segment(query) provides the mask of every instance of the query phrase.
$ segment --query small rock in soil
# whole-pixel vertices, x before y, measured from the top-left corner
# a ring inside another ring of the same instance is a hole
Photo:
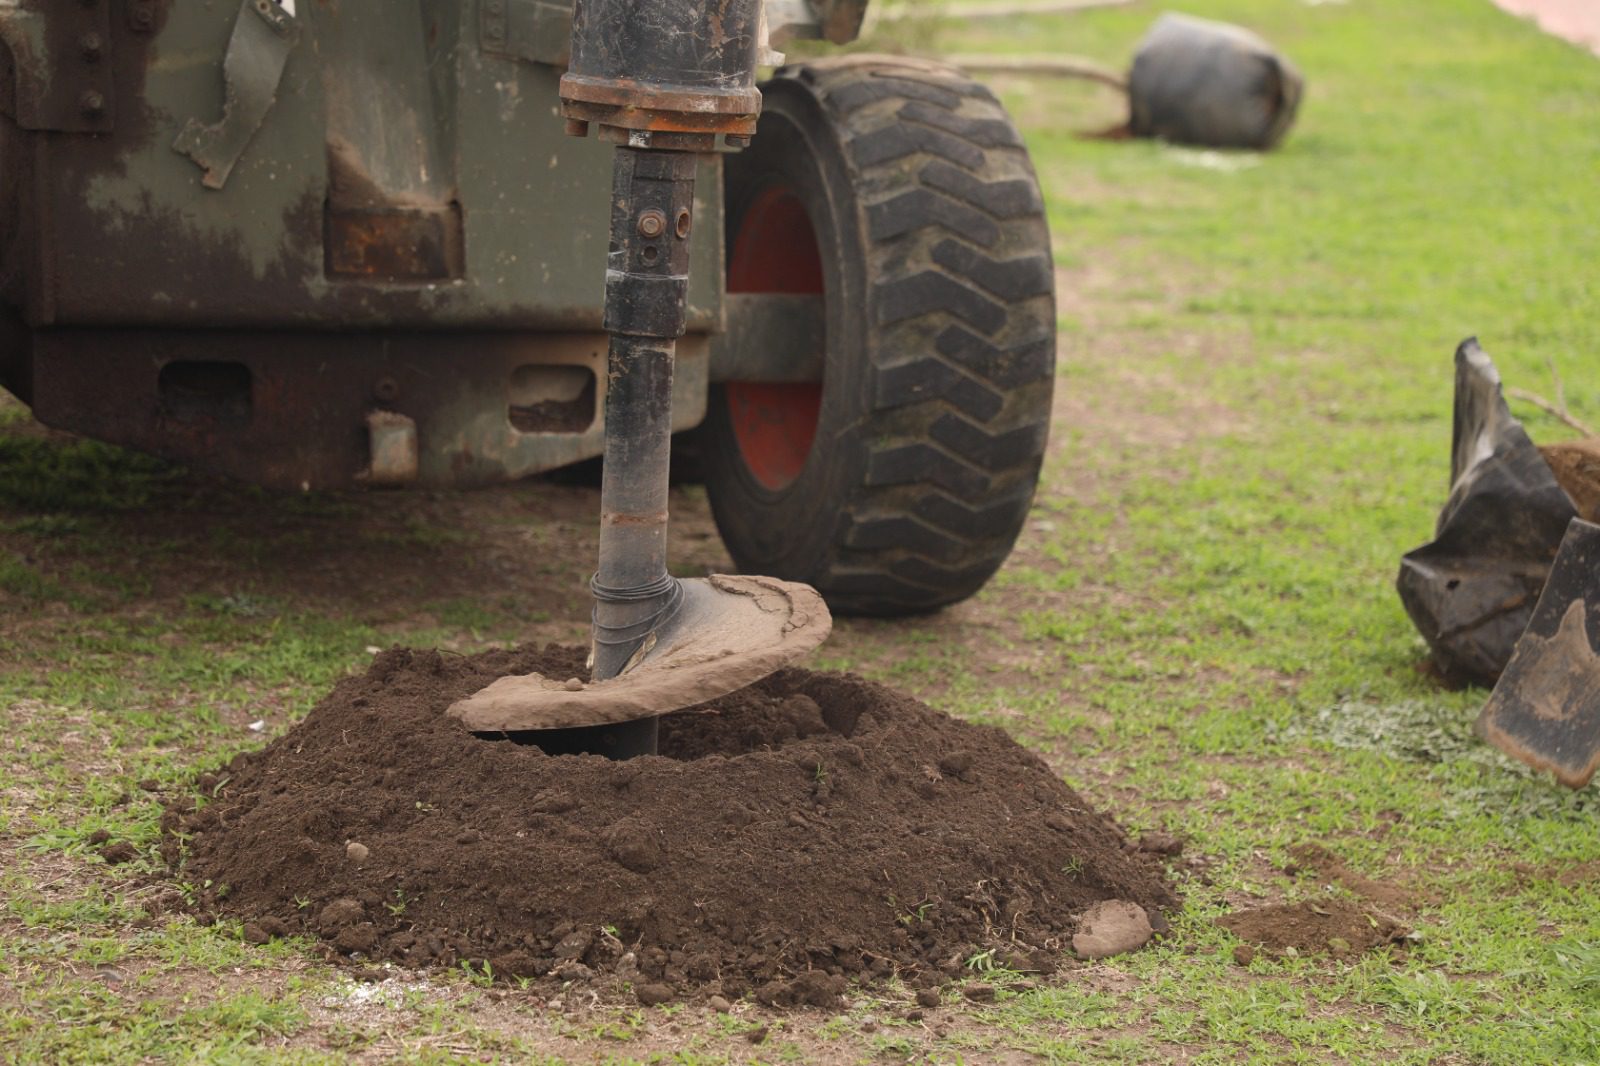
[[[1239,944],[1234,947],[1232,954],[1233,960],[1238,966],[1247,967],[1254,961],[1256,954],[1256,949],[1248,944]]]
[[[707,1004],[710,1009],[719,1013],[728,1013],[731,1009],[731,1002],[726,998],[720,995],[714,995],[708,998]]]
[[[934,988],[922,988],[916,992],[916,1001],[919,1006],[926,1008],[937,1008],[943,1002],[939,991]]]
[[[259,945],[268,943],[272,938],[258,923],[247,923],[242,927],[241,936],[248,943]]]
[[[670,1001],[674,998],[672,989],[667,985],[660,983],[648,983],[639,986],[636,990],[636,995],[640,1003],[647,1006],[661,1005]]]
[[[370,851],[367,846],[355,841],[349,841],[346,846],[346,856],[353,862],[357,864],[365,863],[369,857]]]
[[[1080,930],[1072,937],[1072,946],[1075,953],[1085,959],[1102,959],[1138,949],[1148,942],[1154,933],[1146,911],[1137,904],[1122,900],[1107,900],[1094,905],[1086,911],[1080,923]]]
[[[982,983],[976,983],[965,986],[963,993],[966,998],[975,1002],[991,1002],[995,1000],[996,992],[994,986]]]

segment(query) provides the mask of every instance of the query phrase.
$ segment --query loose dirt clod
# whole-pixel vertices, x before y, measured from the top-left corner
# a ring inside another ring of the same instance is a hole
[[[1073,916],[1105,898],[1123,899],[1152,910],[1176,905],[1157,859],[1125,850],[1127,837],[1000,730],[957,721],[893,690],[849,676],[786,670],[740,692],[662,719],[661,755],[617,763],[598,756],[545,756],[537,747],[475,736],[443,712],[451,703],[503,674],[575,675],[582,667],[582,649],[549,647],[458,657],[402,649],[381,653],[364,676],[344,680],[291,732],[212,776],[214,798],[201,808],[173,805],[164,819],[164,855],[193,884],[228,885],[226,894],[201,896],[202,911],[323,939],[335,953],[416,966],[487,963],[496,977],[632,980],[641,1000],[703,988],[779,1006],[837,1007],[847,980],[900,976],[914,987],[942,982],[939,964],[989,949],[1022,968],[1051,973],[1077,927]],[[347,840],[371,849],[364,861],[350,862]]]
[[[1165,857],[1177,857],[1183,853],[1183,841],[1174,834],[1162,831],[1151,831],[1143,834],[1140,838],[1137,846],[1140,851]]]
[[[117,865],[135,860],[139,856],[137,851],[131,844],[125,843],[111,843],[101,848],[99,853],[105,862],[110,865]]]
[[[1217,924],[1241,939],[1278,954],[1314,954],[1329,953],[1341,956],[1362,952],[1404,939],[1410,931],[1404,924],[1380,911],[1347,900],[1330,899],[1292,904],[1278,904],[1229,914],[1217,920]]]

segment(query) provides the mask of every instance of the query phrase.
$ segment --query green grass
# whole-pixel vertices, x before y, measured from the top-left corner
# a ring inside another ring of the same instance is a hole
[[[1300,122],[1281,151],[1257,158],[1079,138],[1116,115],[1112,97],[1076,82],[997,81],[1026,132],[1045,186],[1064,287],[1060,389],[1107,415],[1053,427],[1058,442],[1021,553],[973,604],[931,622],[843,624],[820,660],[934,695],[946,710],[1008,727],[1131,827],[1167,826],[1212,865],[1183,884],[1188,906],[1166,946],[1070,973],[1063,980],[952,1011],[943,1037],[865,996],[841,1020],[791,1018],[757,1051],[739,1037],[750,1021],[619,1010],[578,1023],[553,1022],[528,1004],[509,1011],[460,974],[374,1020],[334,1021],[319,1004],[342,985],[295,947],[248,948],[230,931],[148,916],[149,891],[95,858],[85,839],[101,827],[151,853],[159,810],[139,780],[171,784],[259,740],[239,723],[265,715],[277,733],[376,644],[513,640],[528,621],[498,590],[419,601],[424,620],[389,626],[357,602],[334,611],[248,579],[262,540],[222,526],[209,550],[241,560],[239,581],[159,601],[121,561],[123,516],[153,506],[184,510],[181,474],[110,448],[0,436],[0,690],[0,711],[15,752],[0,759],[0,843],[13,853],[0,920],[0,1058],[21,1061],[340,1061],[359,1052],[427,1062],[459,1056],[718,1062],[732,1058],[987,1061],[1008,1048],[1054,1062],[1600,1063],[1600,887],[1562,873],[1600,860],[1594,792],[1570,793],[1484,749],[1470,732],[1483,692],[1441,692],[1414,669],[1424,653],[1391,587],[1399,555],[1427,538],[1448,477],[1451,352],[1476,333],[1509,382],[1550,394],[1558,374],[1575,416],[1600,423],[1600,211],[1600,62],[1474,0],[1308,5],[1288,0],[1193,0],[1187,10],[1251,25],[1294,57],[1310,83]],[[1280,873],[1289,845],[1320,840],[1366,874],[1409,885],[1420,901],[1417,944],[1351,960],[1259,958],[1242,969],[1212,919],[1246,901],[1300,897],[1309,887]],[[955,51],[1081,52],[1121,67],[1153,14],[1138,4],[1064,19],[899,27],[896,43]],[[470,544],[470,534],[423,525],[375,534],[374,545],[414,550]],[[275,504],[286,519],[340,516],[364,504],[316,499]],[[1536,440],[1569,435],[1555,421],[1520,408]],[[131,976],[114,988],[96,973],[109,965]]]

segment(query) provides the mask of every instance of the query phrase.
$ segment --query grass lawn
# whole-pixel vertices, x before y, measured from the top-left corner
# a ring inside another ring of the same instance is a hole
[[[1164,827],[1186,838],[1185,909],[1164,945],[909,1022],[903,995],[860,992],[839,1016],[548,1002],[448,973],[357,986],[296,943],[259,947],[172,913],[165,889],[152,883],[160,788],[182,788],[194,773],[285,729],[333,681],[391,642],[473,649],[496,641],[580,638],[594,496],[585,489],[530,485],[465,495],[281,497],[201,481],[147,459],[43,433],[17,405],[0,406],[0,866],[0,1062],[721,1061],[1600,1063],[1600,827],[1594,788],[1571,794],[1486,751],[1470,734],[1483,691],[1444,692],[1417,669],[1425,653],[1392,591],[1399,554],[1425,540],[1447,487],[1453,347],[1476,333],[1509,382],[1551,395],[1558,374],[1574,415],[1600,424],[1600,61],[1476,0],[1190,0],[1185,10],[1250,25],[1295,57],[1310,85],[1298,125],[1281,151],[1263,157],[1079,138],[1118,117],[1117,98],[1085,83],[993,78],[1029,139],[1050,205],[1061,298],[1060,373],[1051,455],[1028,531],[1004,571],[978,597],[928,620],[842,623],[818,659],[910,690],[952,713],[1003,725],[1130,828]],[[1214,918],[1240,907],[1344,891],[1285,871],[1290,848],[1313,842],[1397,891],[1414,943],[1353,959],[1258,957],[1242,967]],[[937,50],[1082,53],[1122,67],[1157,8],[1140,3],[1063,18],[896,25],[897,44]],[[724,565],[700,491],[675,498],[675,555],[688,568]],[[88,842],[102,828],[142,849],[134,863],[104,866]],[[1519,406],[1536,441],[1572,435],[1554,420]]]

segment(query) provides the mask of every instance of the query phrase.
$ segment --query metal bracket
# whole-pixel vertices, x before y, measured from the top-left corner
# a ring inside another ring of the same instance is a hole
[[[232,32],[223,65],[225,88],[224,113],[219,123],[208,125],[192,118],[173,143],[174,150],[193,159],[205,172],[201,182],[208,188],[221,189],[274,102],[287,60],[298,38],[300,26],[292,14],[292,0],[287,5],[277,0],[243,0]]]
[[[11,54],[15,80],[15,119],[21,129],[89,133],[110,132],[113,127],[113,68],[110,52],[110,0],[89,0],[68,4],[52,0],[0,0],[0,41]]]
[[[562,67],[568,66],[573,13],[573,3],[556,0],[479,0],[480,48],[486,54]]]

